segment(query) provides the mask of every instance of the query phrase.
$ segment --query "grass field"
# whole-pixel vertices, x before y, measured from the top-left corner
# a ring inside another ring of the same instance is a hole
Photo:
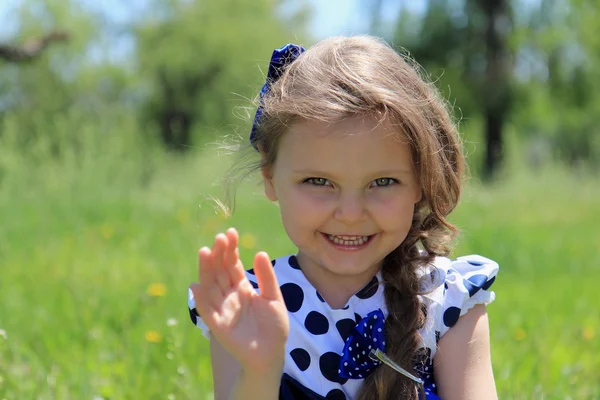
[[[255,251],[266,249],[272,257],[293,251],[278,220],[278,209],[263,198],[257,179],[239,189],[237,212],[228,220],[215,213],[207,194],[221,193],[215,182],[230,162],[197,152],[190,157],[177,159],[156,153],[139,167],[140,157],[121,152],[105,157],[101,151],[88,159],[72,158],[60,163],[40,162],[0,151],[0,399],[211,399],[211,373],[206,341],[189,322],[186,300],[188,284],[196,279],[196,250],[230,225],[240,229],[243,260],[249,260]],[[500,399],[600,399],[600,303],[598,292],[600,277],[600,182],[595,178],[549,170],[535,174],[520,174],[488,187],[472,182],[452,220],[464,230],[455,255],[478,253],[498,261],[502,267],[494,288],[498,300],[489,306],[495,375]]]

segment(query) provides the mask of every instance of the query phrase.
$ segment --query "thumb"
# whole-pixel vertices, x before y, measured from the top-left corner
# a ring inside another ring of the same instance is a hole
[[[260,291],[260,296],[268,300],[272,300],[283,301],[283,297],[272,265],[269,257],[266,252],[260,252],[256,254],[254,261],[254,271],[256,275]]]

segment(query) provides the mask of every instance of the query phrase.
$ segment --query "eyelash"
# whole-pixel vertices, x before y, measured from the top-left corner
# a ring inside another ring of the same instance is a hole
[[[330,181],[324,178],[312,177],[314,178],[309,178],[304,180],[303,183],[307,183],[312,185],[315,186],[331,186],[325,184]],[[391,186],[394,184],[398,184],[399,182],[398,180],[393,178],[386,177],[384,178],[377,178],[372,182],[376,182],[382,180],[389,180],[389,183],[386,185],[376,185],[373,187],[386,187]],[[317,180],[322,180],[325,182],[322,184],[316,184],[315,181]]]

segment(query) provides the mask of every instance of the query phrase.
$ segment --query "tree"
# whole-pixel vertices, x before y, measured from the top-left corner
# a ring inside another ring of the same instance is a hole
[[[507,0],[466,0],[460,7],[457,3],[438,0],[429,0],[424,15],[419,18],[403,10],[398,20],[397,29],[393,36],[393,41],[407,48],[415,59],[429,72],[442,90],[448,86],[451,91],[451,102],[457,105],[458,117],[468,119],[481,115],[484,120],[486,150],[482,170],[484,178],[491,179],[503,160],[503,128],[511,108],[512,94],[511,81],[513,62],[512,50],[508,45],[512,22],[511,7]]]
[[[303,12],[284,17],[279,9],[283,2],[274,0],[224,0],[217,2],[172,0],[158,3],[153,14],[158,16],[141,19],[135,29],[137,43],[136,54],[139,75],[144,79],[143,90],[147,99],[143,106],[143,118],[151,129],[158,130],[163,141],[169,148],[181,151],[189,149],[193,142],[194,132],[204,139],[214,136],[209,132],[235,122],[231,110],[237,105],[251,106],[249,99],[257,94],[265,77],[258,68],[266,69],[272,50],[288,43],[293,27],[301,30],[304,23]]]
[[[22,46],[7,44],[0,44],[0,58],[8,62],[24,62],[33,60],[41,54],[51,43],[64,41],[68,40],[68,34],[60,31],[55,31],[39,38],[28,40]]]

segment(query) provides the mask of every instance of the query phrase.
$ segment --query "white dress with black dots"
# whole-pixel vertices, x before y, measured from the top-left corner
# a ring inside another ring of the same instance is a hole
[[[380,272],[361,290],[351,297],[343,309],[332,309],[308,281],[301,270],[295,255],[277,258],[273,263],[290,318],[290,331],[286,346],[286,356],[283,373],[280,399],[354,399],[363,379],[347,379],[339,376],[340,360],[345,341],[359,321],[372,311],[380,309],[387,315]],[[451,260],[443,257],[437,257],[432,264],[419,271],[421,289],[430,293],[419,297],[427,308],[426,324],[419,332],[422,338],[422,352],[427,356],[424,362],[415,367],[415,373],[425,381],[426,400],[439,399],[433,376],[433,363],[438,341],[466,312],[477,304],[489,304],[495,299],[495,293],[488,290],[494,281],[499,268],[497,263],[482,256],[470,255]],[[194,299],[190,289],[188,299],[191,321],[203,331],[204,336],[209,337],[208,329],[196,312]],[[249,270],[245,274],[254,287],[258,287],[253,271]]]

